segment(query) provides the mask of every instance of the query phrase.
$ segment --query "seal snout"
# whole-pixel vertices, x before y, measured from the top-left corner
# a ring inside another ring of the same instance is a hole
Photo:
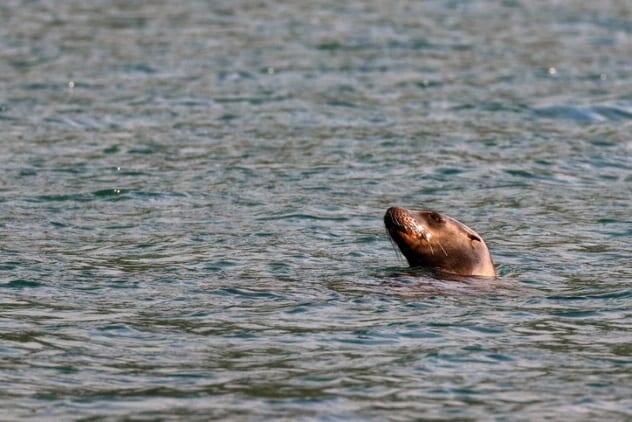
[[[410,214],[406,209],[398,207],[391,207],[387,209],[384,217],[384,221],[386,226],[389,230],[394,228],[405,231],[410,231],[415,225],[414,220]]]

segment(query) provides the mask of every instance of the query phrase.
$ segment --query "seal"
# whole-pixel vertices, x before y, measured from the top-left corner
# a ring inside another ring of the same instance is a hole
[[[496,273],[491,255],[484,241],[475,231],[453,218],[435,211],[412,211],[398,207],[391,207],[386,212],[384,219],[385,226],[390,236],[397,245],[412,267],[426,267],[442,273],[464,276],[496,277]]]

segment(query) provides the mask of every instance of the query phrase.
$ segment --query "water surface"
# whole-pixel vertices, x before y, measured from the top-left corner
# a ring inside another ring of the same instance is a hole
[[[178,418],[400,420],[421,419],[627,419],[632,417],[632,228],[632,9],[626,0],[601,2],[487,1],[212,2],[10,1],[0,4],[0,376],[5,387],[0,395],[1,419]],[[382,225],[382,214],[391,205],[442,210],[476,229],[489,243],[501,277],[497,284],[456,284],[410,269],[393,251]]]

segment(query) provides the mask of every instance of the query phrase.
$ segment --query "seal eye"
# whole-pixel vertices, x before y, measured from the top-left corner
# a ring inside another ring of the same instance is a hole
[[[430,215],[430,217],[435,223],[440,224],[444,223],[445,220],[444,219],[439,213],[435,212],[431,212]]]

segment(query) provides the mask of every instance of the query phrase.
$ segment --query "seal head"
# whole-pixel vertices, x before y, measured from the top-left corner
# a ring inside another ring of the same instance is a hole
[[[460,222],[446,215],[433,211],[411,211],[404,208],[392,207],[386,211],[384,218],[385,225],[391,237],[412,267],[426,267],[440,272],[462,276],[496,277],[496,273],[490,252],[482,238],[474,231]]]

